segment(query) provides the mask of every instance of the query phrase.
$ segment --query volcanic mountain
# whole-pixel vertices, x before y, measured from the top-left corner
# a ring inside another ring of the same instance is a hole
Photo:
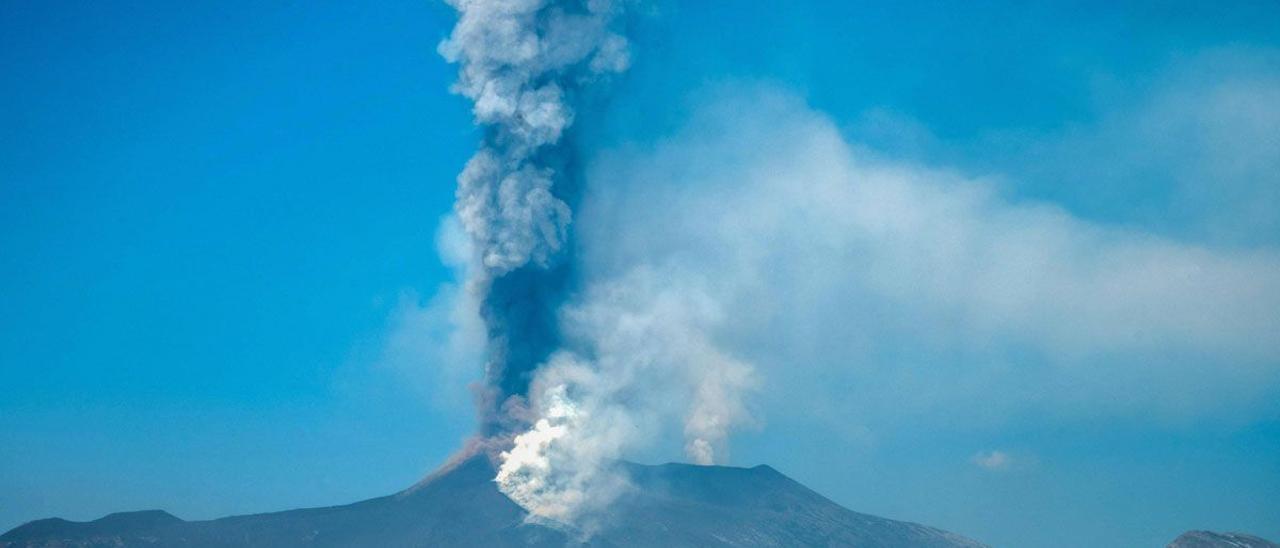
[[[551,546],[830,546],[954,548],[984,546],[967,538],[930,527],[857,513],[842,507],[767,466],[748,468],[671,464],[649,466],[621,462],[634,487],[610,508],[602,527],[589,538],[570,528],[535,520],[496,488],[494,468],[485,456],[475,456],[401,493],[347,505],[228,517],[206,521],[185,521],[163,511],[116,513],[91,522],[73,522],[56,518],[33,521],[0,535],[0,547],[157,547],[274,547]]]
[[[1223,533],[1208,531],[1189,531],[1181,535],[1167,546],[1167,548],[1280,548],[1280,545],[1256,536],[1240,533],[1227,532]]]

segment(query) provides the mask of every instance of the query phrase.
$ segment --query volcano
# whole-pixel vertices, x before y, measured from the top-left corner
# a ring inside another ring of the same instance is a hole
[[[1181,535],[1167,546],[1167,548],[1280,548],[1280,545],[1256,536],[1240,533],[1227,532],[1223,533],[1199,530],[1197,531],[1189,531]]]
[[[221,547],[521,546],[525,547],[604,546],[831,546],[952,548],[985,546],[965,537],[930,527],[853,512],[842,507],[767,466],[748,468],[670,464],[654,466],[620,463],[635,487],[611,506],[599,531],[588,537],[568,527],[534,519],[497,489],[494,469],[487,457],[475,456],[400,493],[341,506],[302,509],[188,522],[160,510],[118,513],[90,522],[74,522],[56,518],[33,521],[0,535],[0,547],[132,547],[136,546]]]

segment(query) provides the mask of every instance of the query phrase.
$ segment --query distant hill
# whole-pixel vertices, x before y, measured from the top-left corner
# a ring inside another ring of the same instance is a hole
[[[493,482],[494,470],[487,458],[478,456],[401,493],[347,505],[230,517],[206,521],[184,521],[163,511],[116,513],[91,522],[73,522],[56,518],[29,522],[0,536],[0,547],[265,547],[558,546],[562,545],[691,547],[720,546],[830,546],[951,548],[984,546],[978,542],[934,528],[852,512],[766,466],[743,468],[673,464],[654,466],[623,464],[637,488],[610,508],[605,527],[584,544],[562,529],[525,521],[528,514],[499,491]]]
[[[1190,531],[1181,535],[1169,544],[1167,548],[1280,548],[1280,545],[1255,536],[1238,533],[1220,533],[1208,531]]]

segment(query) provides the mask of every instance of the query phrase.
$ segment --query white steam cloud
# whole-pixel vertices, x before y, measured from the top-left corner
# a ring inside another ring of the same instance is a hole
[[[701,464],[712,464],[724,450],[729,430],[751,422],[744,398],[757,384],[752,368],[729,355],[708,334],[725,320],[719,306],[695,288],[668,286],[670,280],[641,268],[622,279],[600,283],[588,289],[583,300],[568,305],[561,316],[572,350],[564,349],[538,370],[528,399],[536,422],[532,430],[516,437],[514,448],[504,454],[497,482],[513,499],[540,515],[575,524],[589,530],[599,516],[594,514],[626,490],[627,480],[612,465],[626,452],[643,448],[674,424],[683,424],[689,458]]]

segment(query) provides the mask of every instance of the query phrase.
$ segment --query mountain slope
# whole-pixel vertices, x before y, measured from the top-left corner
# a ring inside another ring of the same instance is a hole
[[[1238,533],[1221,533],[1209,531],[1188,531],[1180,536],[1168,545],[1168,548],[1280,548],[1280,545],[1255,536]]]
[[[486,457],[475,457],[402,493],[342,506],[315,508],[187,522],[161,511],[114,514],[92,522],[78,523],[54,518],[28,523],[0,536],[0,547],[64,546],[69,547],[124,546],[244,547],[435,546],[560,546],[581,544],[578,535],[530,522],[525,511],[498,491],[492,480],[495,472]],[[966,538],[929,527],[856,513],[841,507],[769,467],[741,468],[669,464],[660,466],[623,465],[636,487],[610,509],[601,530],[584,544],[591,546],[835,546],[952,548],[983,546]]]
[[[982,546],[975,542],[953,534],[916,524],[896,521],[849,511],[767,466],[751,468],[713,467],[668,464],[660,466],[628,465],[630,478],[640,489],[617,504],[617,512],[624,517],[602,533],[601,538],[620,545],[635,546],[796,546],[931,547]]]

